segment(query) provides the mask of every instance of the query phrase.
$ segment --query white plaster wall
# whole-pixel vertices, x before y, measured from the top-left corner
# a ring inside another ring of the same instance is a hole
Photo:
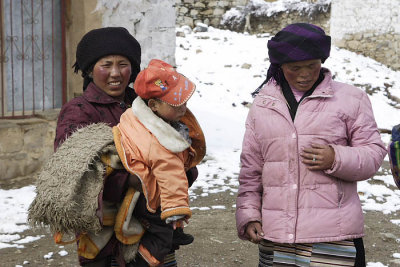
[[[96,10],[102,12],[102,26],[122,26],[128,29],[133,36],[138,40],[142,48],[142,69],[147,66],[148,62],[154,58],[163,60],[175,66],[175,41],[176,43],[175,28],[176,17],[175,10],[175,0],[98,0]]]
[[[352,34],[365,32],[386,33],[391,32],[396,33],[400,33],[400,0],[332,0],[331,7],[331,34],[334,39],[342,39],[347,34]]]

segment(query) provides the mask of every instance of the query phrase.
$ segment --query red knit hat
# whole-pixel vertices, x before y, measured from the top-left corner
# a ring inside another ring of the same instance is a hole
[[[180,106],[187,102],[194,92],[195,90],[195,84],[183,75],[177,72],[172,66],[165,62],[157,59],[152,59],[147,67],[139,73],[134,84],[134,88],[137,95],[144,99],[156,98],[161,100],[172,106]]]

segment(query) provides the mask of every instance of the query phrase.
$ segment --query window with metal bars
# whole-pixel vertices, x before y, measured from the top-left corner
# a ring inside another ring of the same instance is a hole
[[[64,79],[63,56],[64,51],[63,40],[63,1],[59,0],[0,0],[0,101],[0,118],[8,118],[29,117],[46,110],[60,108],[63,101]]]

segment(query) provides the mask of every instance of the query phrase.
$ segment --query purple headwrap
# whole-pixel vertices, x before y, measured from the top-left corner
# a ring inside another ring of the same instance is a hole
[[[278,85],[283,75],[280,66],[285,63],[308,60],[315,59],[319,59],[323,62],[329,57],[331,45],[331,37],[325,34],[324,30],[315,25],[306,23],[294,23],[296,24],[291,24],[284,28],[268,41],[268,51],[270,63],[271,63],[267,74],[267,78],[263,83],[253,94],[253,95],[257,93],[261,87],[273,77]]]
[[[323,63],[329,56],[331,45],[331,37],[325,34],[325,32],[319,27],[311,24],[303,23],[295,23],[286,27],[276,34],[268,43],[268,53],[271,64],[277,64],[281,65],[285,63],[308,60],[315,59],[321,59]]]

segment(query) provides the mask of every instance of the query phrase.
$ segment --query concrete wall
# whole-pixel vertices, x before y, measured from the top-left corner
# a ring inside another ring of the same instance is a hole
[[[130,32],[140,42],[142,49],[142,68],[146,67],[149,61],[154,58],[161,59],[175,66],[175,25],[176,20],[175,5],[175,0],[155,0],[147,1],[117,0],[98,0],[96,12],[102,12],[102,26],[125,26]]]
[[[331,22],[331,34],[335,45],[364,55],[374,59],[397,70],[400,70],[400,62],[399,58],[400,48],[400,0],[336,0],[332,1]]]

